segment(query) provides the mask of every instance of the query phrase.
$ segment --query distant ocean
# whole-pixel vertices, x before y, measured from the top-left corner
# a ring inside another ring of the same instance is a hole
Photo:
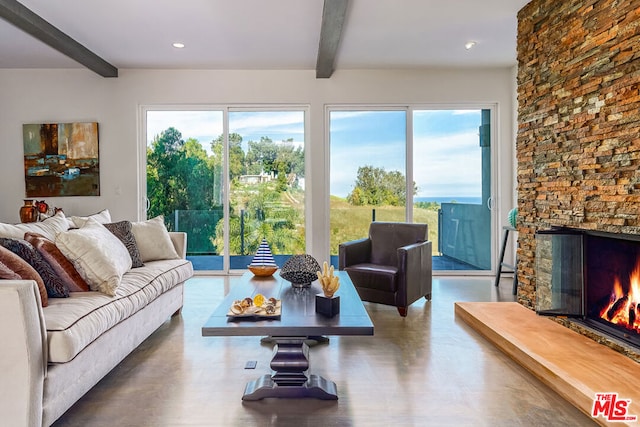
[[[414,198],[414,202],[436,202],[440,204],[443,203],[447,203],[454,202],[468,204],[481,204],[481,197],[472,197],[452,196],[450,197],[418,197]]]

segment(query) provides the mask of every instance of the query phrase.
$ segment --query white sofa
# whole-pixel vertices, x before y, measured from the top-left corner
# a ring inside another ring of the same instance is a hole
[[[179,313],[183,303],[183,283],[194,274],[191,263],[186,258],[186,233],[170,233],[171,240],[180,258],[146,262],[143,267],[131,269],[123,277],[114,297],[93,291],[72,293],[69,298],[50,298],[47,307],[41,307],[39,289],[34,280],[2,280],[0,284],[0,388],[2,395],[0,402],[0,424],[15,427],[49,426],[171,316]]]

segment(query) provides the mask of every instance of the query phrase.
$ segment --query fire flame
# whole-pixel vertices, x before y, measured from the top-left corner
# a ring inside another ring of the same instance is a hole
[[[640,333],[640,259],[639,259],[634,270],[630,275],[630,283],[629,292],[625,295],[624,291],[620,282],[619,278],[615,277],[609,305],[602,309],[599,316],[608,322],[616,324]]]

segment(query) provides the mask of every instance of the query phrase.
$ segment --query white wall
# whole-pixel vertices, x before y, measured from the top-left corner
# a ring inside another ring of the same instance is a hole
[[[29,123],[95,121],[99,122],[101,187],[101,197],[47,198],[49,205],[62,207],[67,215],[82,215],[109,208],[114,220],[139,219],[138,154],[138,114],[140,105],[185,104],[270,104],[277,103],[310,105],[310,163],[306,179],[311,192],[307,225],[311,239],[309,252],[319,259],[326,259],[328,252],[328,210],[326,206],[328,181],[324,173],[326,163],[324,109],[326,104],[413,104],[496,103],[498,126],[496,140],[499,148],[496,158],[500,166],[497,200],[498,231],[508,212],[516,204],[513,199],[515,184],[513,176],[515,103],[512,68],[498,69],[452,70],[414,70],[338,71],[329,79],[315,79],[315,70],[267,71],[199,70],[120,70],[120,78],[105,79],[87,70],[22,70],[0,69],[0,197],[0,222],[17,222],[19,208],[25,195],[22,138],[22,124]]]

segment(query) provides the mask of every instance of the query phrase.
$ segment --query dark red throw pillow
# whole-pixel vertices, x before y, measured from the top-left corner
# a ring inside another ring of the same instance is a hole
[[[75,268],[73,264],[66,258],[53,242],[43,236],[36,233],[25,233],[25,240],[32,244],[35,248],[49,264],[53,270],[61,279],[66,285],[70,292],[84,292],[90,290],[89,286]]]
[[[7,280],[22,280],[22,279],[19,275],[6,265],[4,263],[0,262],[0,279]]]

